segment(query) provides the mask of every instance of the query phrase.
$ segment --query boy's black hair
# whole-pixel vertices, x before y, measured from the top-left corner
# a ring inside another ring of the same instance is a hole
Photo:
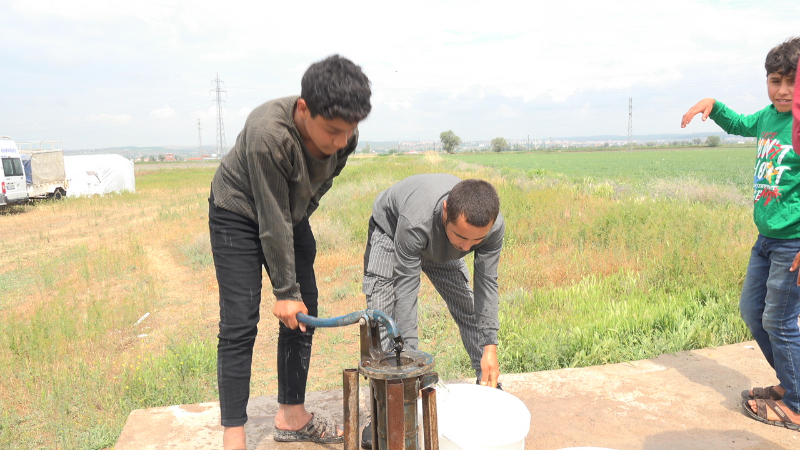
[[[488,182],[476,179],[467,179],[460,182],[453,187],[447,198],[447,223],[454,223],[463,214],[467,223],[476,227],[484,227],[494,222],[498,216],[500,202],[495,188]]]
[[[301,96],[305,101],[313,118],[320,114],[327,119],[340,118],[350,123],[356,123],[366,118],[371,110],[370,98],[371,92],[369,80],[360,67],[347,59],[335,54],[313,64],[306,71],[301,82]]]
[[[772,73],[777,73],[784,76],[796,76],[796,70],[800,53],[800,37],[792,37],[770,50],[766,58],[765,64],[765,68],[768,75]]]

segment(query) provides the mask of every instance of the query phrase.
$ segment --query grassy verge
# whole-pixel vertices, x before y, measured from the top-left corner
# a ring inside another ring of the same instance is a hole
[[[139,193],[41,203],[15,215],[2,218],[21,233],[8,246],[12,259],[0,278],[4,294],[3,317],[0,321],[0,371],[5,379],[0,389],[0,448],[104,449],[113,446],[131,409],[201,401],[215,397],[215,343],[206,336],[192,336],[180,327],[164,325],[170,320],[180,324],[180,316],[167,318],[176,298],[168,294],[174,280],[166,276],[151,253],[157,248],[180,259],[182,239],[188,229],[201,227],[203,219],[202,198],[212,171],[183,171],[179,174],[167,172],[138,176]],[[203,234],[199,229],[189,234]]]

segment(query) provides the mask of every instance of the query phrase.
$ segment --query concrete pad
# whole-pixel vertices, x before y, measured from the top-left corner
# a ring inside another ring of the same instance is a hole
[[[742,411],[740,392],[753,386],[766,386],[778,383],[773,372],[754,342],[664,355],[647,360],[574,369],[501,375],[504,389],[522,400],[531,412],[531,429],[525,441],[526,450],[554,450],[572,447],[602,447],[619,450],[637,449],[654,450],[756,450],[800,449],[800,432],[763,424],[751,419]],[[132,412],[114,450],[221,449],[222,432],[218,402],[137,410]],[[342,445],[276,443],[272,438],[272,425],[277,408],[276,397],[251,397],[248,409],[248,450],[342,448]],[[342,422],[342,394],[341,390],[308,393],[306,408]],[[361,388],[361,425],[365,425],[367,389]]]

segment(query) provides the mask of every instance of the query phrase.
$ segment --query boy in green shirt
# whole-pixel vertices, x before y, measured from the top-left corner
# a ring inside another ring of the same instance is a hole
[[[800,280],[795,272],[798,264],[793,262],[800,256],[800,156],[792,145],[792,103],[797,64],[800,53],[800,37],[794,37],[775,47],[768,53],[765,64],[770,105],[752,115],[739,115],[714,98],[702,99],[683,116],[681,126],[685,127],[695,115],[702,113],[702,120],[712,119],[729,134],[759,138],[754,170],[753,215],[759,234],[752,250],[740,301],[741,315],[767,360],[775,370],[780,385],[743,391],[743,409],[755,420],[800,431],[800,327],[797,322],[800,311]]]

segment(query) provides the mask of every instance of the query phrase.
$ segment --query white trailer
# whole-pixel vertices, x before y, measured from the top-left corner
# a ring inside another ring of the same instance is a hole
[[[25,168],[28,196],[32,199],[42,199],[47,198],[60,199],[67,195],[68,185],[65,169],[62,145],[60,141],[34,141],[30,142],[21,142],[17,145]]]
[[[17,146],[13,140],[6,136],[0,136],[0,162],[2,166],[0,169],[0,206],[24,203],[28,201],[28,196],[24,169]]]

